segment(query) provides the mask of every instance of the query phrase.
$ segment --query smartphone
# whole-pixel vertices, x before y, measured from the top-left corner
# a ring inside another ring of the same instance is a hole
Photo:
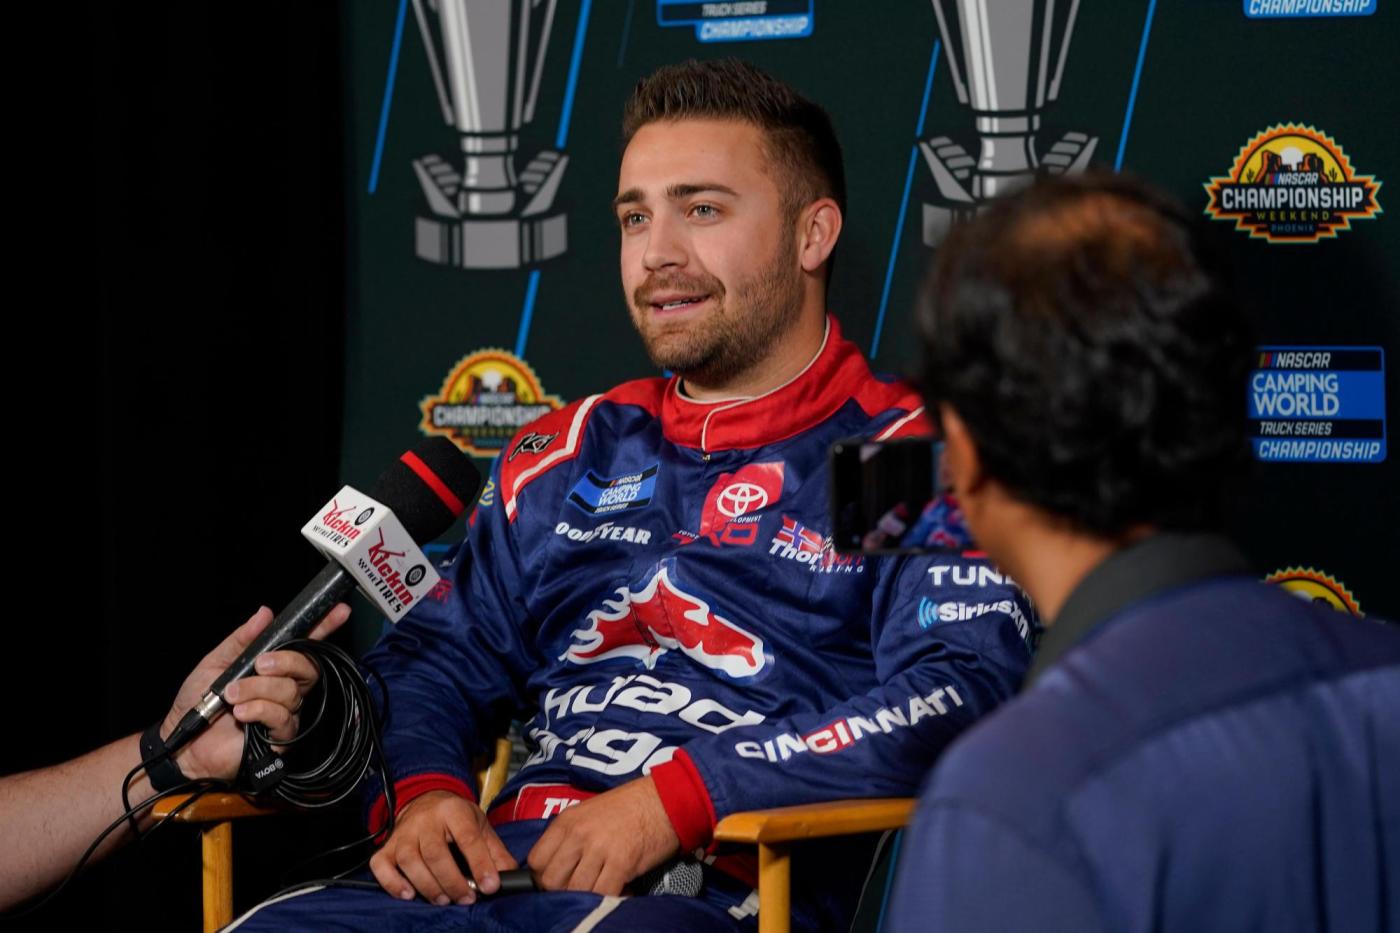
[[[962,552],[974,547],[959,510],[945,482],[942,467],[943,442],[927,438],[908,438],[881,442],[856,439],[838,442],[831,449],[831,507],[834,546],[838,552],[864,554]]]

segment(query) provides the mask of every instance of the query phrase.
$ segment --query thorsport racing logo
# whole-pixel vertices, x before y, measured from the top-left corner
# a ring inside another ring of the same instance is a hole
[[[438,394],[425,397],[419,404],[423,414],[419,429],[429,435],[446,435],[469,454],[480,457],[495,457],[523,426],[543,415],[562,407],[562,401],[556,396],[546,394],[531,367],[522,359],[501,349],[489,349],[473,353],[461,359],[445,380]]]
[[[603,607],[588,614],[589,628],[573,631],[574,642],[559,659],[586,665],[613,658],[635,658],[652,670],[665,652],[676,649],[700,664],[735,678],[757,675],[767,664],[762,640],[712,611],[708,602],[683,590],[671,580],[671,562],[663,563],[648,583],[638,591],[623,586],[616,590],[617,598],[604,600]]]
[[[769,554],[806,565],[810,571],[824,573],[860,573],[864,571],[863,556],[840,554],[835,551],[830,536],[825,536],[787,515],[782,515],[783,526],[775,534],[770,545]]]
[[[1370,219],[1382,212],[1376,197],[1381,185],[1374,177],[1355,174],[1345,153],[1333,139],[1312,127],[1298,124],[1277,125],[1255,136],[1241,148],[1227,176],[1214,177],[1204,186],[1210,198],[1204,212],[1216,220],[1233,221],[1236,229],[1272,243],[1315,243],[1350,228],[1352,219]]]

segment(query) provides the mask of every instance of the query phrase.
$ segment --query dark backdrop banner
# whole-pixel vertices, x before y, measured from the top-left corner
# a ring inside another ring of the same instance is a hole
[[[446,430],[487,459],[530,414],[652,370],[628,324],[619,286],[613,217],[620,107],[633,82],[659,65],[693,56],[743,55],[829,106],[846,147],[851,197],[831,298],[847,332],[888,372],[910,365],[910,302],[943,228],[1029,169],[1028,137],[1045,171],[1114,165],[1165,186],[1226,239],[1258,324],[1260,356],[1247,396],[1259,460],[1237,527],[1260,572],[1348,611],[1399,618],[1397,471],[1386,433],[1395,401],[1397,213],[1393,200],[1400,156],[1394,65],[1399,0],[941,0],[763,0],[705,3],[646,0],[435,0],[357,0],[336,5],[102,5],[70,24],[44,14],[12,28],[47,66],[16,91],[13,292],[19,299],[8,385],[19,513],[10,525],[16,568],[58,567],[57,588],[15,587],[5,708],[15,711],[0,773],[49,764],[137,730],[162,714],[189,667],[261,601],[281,605],[319,563],[295,531],[342,481],[364,484],[427,429]],[[197,915],[198,861],[194,836],[168,829],[108,862],[19,929],[123,924],[139,913],[154,926],[187,929]],[[240,908],[275,889],[289,864],[354,838],[360,820],[352,807],[321,828],[302,817],[239,827],[236,900]],[[985,152],[974,107],[1013,142]],[[361,611],[360,645],[379,627]]]
[[[949,225],[1031,171],[1075,172],[1091,164],[1134,172],[1164,187],[1223,232],[1257,323],[1261,357],[1248,396],[1258,466],[1236,526],[1257,567],[1302,593],[1350,611],[1400,617],[1400,592],[1393,584],[1399,475],[1385,437],[1396,385],[1386,363],[1400,330],[1395,268],[1400,236],[1388,182],[1400,172],[1399,103],[1389,51],[1400,38],[1400,3],[1252,0],[1019,0],[1015,2],[779,0],[755,3],[697,3],[648,0],[348,3],[350,296],[344,461],[347,475],[381,461],[425,431],[446,432],[476,456],[489,457],[533,414],[652,370],[629,326],[617,275],[617,233],[609,209],[619,161],[619,110],[633,82],[659,65],[690,57],[743,56],[797,86],[830,109],[845,147],[851,198],[830,300],[846,331],[887,372],[911,366],[910,309],[922,272]]]

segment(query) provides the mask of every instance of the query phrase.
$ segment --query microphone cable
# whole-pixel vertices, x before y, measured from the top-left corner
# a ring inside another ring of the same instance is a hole
[[[135,765],[124,778],[120,789],[124,811],[100,832],[60,884],[29,906],[5,913],[14,919],[36,912],[57,898],[86,867],[104,840],[124,824],[129,825],[138,843],[210,792],[236,792],[263,802],[272,797],[296,809],[319,809],[334,806],[352,793],[370,767],[377,766],[388,800],[390,821],[381,831],[317,854],[286,871],[283,879],[305,866],[388,835],[394,827],[395,792],[382,751],[380,722],[365,677],[352,657],[333,644],[305,639],[278,646],[278,650],[294,650],[308,656],[319,671],[317,687],[306,696],[316,706],[308,722],[300,723],[296,737],[275,745],[286,752],[310,737],[333,729],[337,719],[345,724],[324,753],[315,753],[315,760],[307,766],[286,764],[262,723],[245,724],[241,767],[235,780],[192,779],[158,792],[133,804],[130,799],[130,783],[152,763],[167,756],[167,751]],[[164,798],[182,794],[191,796],[144,832],[136,825],[139,815]],[[377,670],[364,668],[379,684],[388,713],[388,692]],[[367,863],[368,857],[327,881],[336,881]],[[253,776],[271,765],[271,769],[261,781]]]
[[[191,780],[184,783],[153,794],[133,806],[129,806],[99,833],[64,879],[53,889],[30,905],[6,914],[9,918],[19,918],[36,912],[57,898],[84,869],[104,840],[129,820],[132,828],[136,828],[135,819],[142,812],[164,798],[189,792],[190,797],[178,805],[166,816],[145,832],[137,831],[137,842],[142,841],[157,829],[174,819],[182,811],[210,792],[232,790],[231,785],[224,781],[208,780]],[[124,802],[130,781],[144,766],[143,762],[127,774],[122,787]]]
[[[271,796],[299,809],[317,809],[333,806],[351,794],[374,761],[378,734],[367,684],[354,660],[338,646],[302,638],[279,646],[277,650],[292,650],[307,656],[318,670],[317,686],[306,698],[316,705],[308,723],[305,707],[299,712],[302,718],[297,735],[288,740],[273,742],[262,722],[246,724],[242,766],[236,784],[261,796]],[[326,750],[307,751],[308,740],[325,739],[330,735]]]

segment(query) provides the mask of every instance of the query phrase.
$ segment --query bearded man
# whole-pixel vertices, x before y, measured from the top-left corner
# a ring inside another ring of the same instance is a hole
[[[830,258],[842,230],[845,189],[840,149],[825,111],[744,62],[721,61],[666,67],[639,83],[624,113],[624,149],[614,206],[621,239],[621,278],[632,319],[654,362],[676,375],[629,382],[536,420],[497,461],[467,537],[446,564],[451,595],[411,611],[366,659],[386,678],[391,714],[384,742],[394,778],[395,823],[370,868],[384,892],[319,892],[252,915],[251,923],[375,928],[734,929],[754,926],[753,858],[714,853],[702,858],[703,887],[698,897],[617,897],[637,877],[709,845],[716,821],[737,811],[842,798],[909,795],[946,742],[1017,688],[1029,659],[1028,611],[1013,585],[976,560],[954,555],[920,561],[837,556],[826,535],[830,444],[854,436],[882,439],[928,431],[916,392],[876,378],[825,307]],[[845,841],[806,849],[794,869],[794,927],[834,928],[850,921],[871,847]],[[476,806],[470,761],[514,716],[522,720],[531,756],[486,813]],[[527,863],[544,893],[477,900],[498,890],[499,872]],[[964,620],[920,627],[920,600],[962,603]],[[371,810],[371,825],[385,826],[390,804],[380,793]]]

